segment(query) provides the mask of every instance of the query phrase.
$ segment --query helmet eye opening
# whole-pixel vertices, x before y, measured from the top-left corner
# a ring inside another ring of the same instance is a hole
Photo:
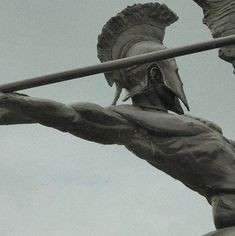
[[[151,85],[159,87],[160,86],[164,85],[163,75],[161,71],[161,70],[157,64],[153,64],[155,65],[151,65],[148,69],[148,85]]]

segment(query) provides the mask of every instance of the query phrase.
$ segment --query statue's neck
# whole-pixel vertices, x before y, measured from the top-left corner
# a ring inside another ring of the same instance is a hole
[[[153,96],[144,94],[140,94],[135,96],[132,98],[133,105],[138,106],[145,108],[160,110],[167,111],[167,110],[164,105],[164,104],[158,96],[156,96],[156,94]]]

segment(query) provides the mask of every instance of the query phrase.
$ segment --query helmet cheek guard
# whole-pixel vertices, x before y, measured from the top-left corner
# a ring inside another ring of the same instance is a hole
[[[178,72],[178,68],[174,59],[169,59],[167,60],[166,60],[159,62],[163,72],[164,76],[164,84],[176,97],[180,99],[188,110],[189,110],[189,106],[183,89],[183,84],[180,77]]]

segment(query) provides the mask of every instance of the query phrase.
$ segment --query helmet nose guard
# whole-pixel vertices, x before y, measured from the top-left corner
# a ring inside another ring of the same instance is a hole
[[[147,4],[137,4],[128,7],[115,16],[110,19],[104,26],[101,33],[98,38],[97,51],[98,49],[98,57],[102,63],[103,62],[154,51],[165,49],[165,48],[162,44],[166,27],[178,20],[178,16],[164,4],[154,3],[149,3]],[[128,97],[132,97],[140,93],[147,85],[147,76],[136,78],[133,76],[126,76],[132,72],[137,68],[143,68],[142,73],[147,71],[143,69],[146,68],[150,65],[149,64],[131,68],[133,67],[123,70],[118,70],[106,73],[105,72],[105,77],[109,85],[112,86],[115,82],[116,88],[116,93],[112,104],[115,105],[120,95],[123,88],[124,88],[129,92]],[[167,78],[173,74],[172,70],[167,72],[168,66],[163,66],[165,62],[157,62],[165,80],[164,81],[165,86],[172,90],[177,97],[181,99],[188,109],[188,104],[182,87],[182,83],[179,76],[172,76],[176,78],[176,82]]]

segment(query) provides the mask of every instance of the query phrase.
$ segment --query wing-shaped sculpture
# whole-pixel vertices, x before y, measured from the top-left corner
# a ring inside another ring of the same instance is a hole
[[[204,16],[203,23],[207,25],[210,30],[213,37],[215,38],[232,35],[235,34],[235,1],[233,0],[194,0],[203,10]],[[235,68],[235,44],[234,46],[230,46],[224,47],[219,50],[219,57],[228,62],[232,63],[234,68]]]

